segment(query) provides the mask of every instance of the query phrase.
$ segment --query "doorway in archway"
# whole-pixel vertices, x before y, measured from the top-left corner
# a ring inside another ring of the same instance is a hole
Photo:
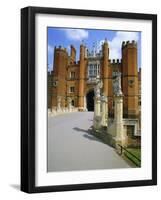
[[[90,90],[87,94],[86,96],[87,104],[87,110],[90,111],[94,111],[94,90]]]

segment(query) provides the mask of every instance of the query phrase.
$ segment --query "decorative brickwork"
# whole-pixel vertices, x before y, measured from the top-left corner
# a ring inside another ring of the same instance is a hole
[[[137,44],[135,41],[131,41],[123,42],[121,47],[122,55],[122,59],[110,60],[109,57],[109,48],[108,43],[105,39],[104,45],[103,43],[102,48],[98,53],[95,49],[90,52],[84,44],[80,44],[80,57],[78,62],[76,62],[76,51],[75,46],[71,45],[70,55],[68,55],[67,50],[61,46],[55,47],[54,52],[54,58],[53,71],[50,73],[48,73],[48,108],[52,109],[57,107],[58,102],[58,96],[61,100],[60,105],[63,109],[64,108],[68,107],[68,99],[71,98],[71,105],[76,108],[80,111],[88,110],[89,101],[87,102],[87,98],[92,95],[86,95],[94,89],[97,75],[102,80],[103,86],[101,91],[104,96],[108,98],[108,113],[111,118],[114,114],[114,106],[113,91],[112,82],[116,72],[121,72],[121,81],[123,96],[123,116],[126,118],[138,118],[140,115],[140,108],[141,100],[140,96],[141,88],[141,71],[138,72],[137,59]]]

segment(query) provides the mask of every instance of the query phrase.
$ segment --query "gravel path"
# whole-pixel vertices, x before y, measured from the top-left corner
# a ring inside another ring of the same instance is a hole
[[[115,151],[113,148],[103,143],[98,139],[88,133],[88,130],[91,126],[93,122],[93,112],[78,112],[74,113],[66,114],[53,117],[49,117],[48,122],[48,172],[55,171],[65,171],[80,170],[103,169],[124,168],[128,168],[129,166]]]

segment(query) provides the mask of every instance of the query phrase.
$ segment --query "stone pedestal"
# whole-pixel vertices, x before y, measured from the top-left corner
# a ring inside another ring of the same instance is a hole
[[[108,104],[107,97],[103,96],[101,98],[101,125],[104,126],[108,126]]]
[[[57,97],[57,112],[60,112],[61,110],[61,97]]]
[[[72,98],[68,97],[68,108],[69,112],[72,112],[72,108],[71,99]]]
[[[87,108],[87,101],[86,103],[87,99],[86,101],[86,96],[84,96],[84,111],[88,111]]]
[[[101,128],[101,106],[100,108],[101,104],[100,96],[96,96],[98,97],[95,97],[94,102],[94,119],[93,120],[94,124],[93,125],[95,130],[97,130]]]
[[[126,138],[124,134],[123,123],[123,95],[119,94],[121,95],[118,95],[114,96],[114,117],[115,131],[115,135],[116,145],[119,144],[123,146],[125,146]]]

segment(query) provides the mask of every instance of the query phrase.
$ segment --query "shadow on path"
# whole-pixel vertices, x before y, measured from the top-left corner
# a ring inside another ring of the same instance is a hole
[[[76,127],[73,128],[73,129],[79,132],[83,132],[87,133],[82,136],[85,137],[87,139],[100,142],[103,143],[100,139],[96,138],[93,134],[92,136],[92,131],[89,129],[87,130]]]
[[[97,141],[102,143],[103,142],[94,136],[85,134],[82,136],[90,140]]]
[[[74,127],[73,129],[79,132],[82,132],[89,133],[89,130],[82,129],[77,127]]]

